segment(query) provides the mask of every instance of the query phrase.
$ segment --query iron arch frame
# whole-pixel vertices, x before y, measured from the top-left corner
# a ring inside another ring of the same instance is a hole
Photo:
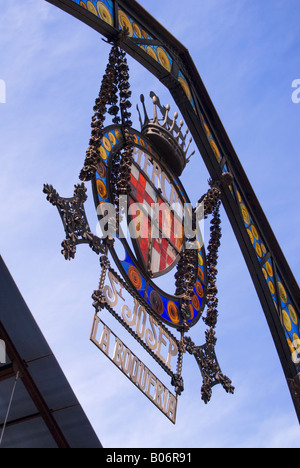
[[[170,92],[189,128],[210,175],[213,180],[219,180],[223,172],[229,171],[234,178],[231,187],[222,187],[222,202],[248,268],[274,341],[296,410],[297,415],[300,422],[300,365],[292,359],[293,351],[291,338],[294,333],[286,327],[285,320],[286,316],[290,317],[292,326],[297,321],[299,331],[300,313],[300,291],[297,283],[236,153],[190,55],[187,49],[141,6],[135,1],[114,0],[99,2],[85,2],[78,0],[45,0],[70,14],[98,32],[109,41],[119,39],[121,48],[152,73]],[[129,37],[124,38],[119,32],[127,26],[129,29]],[[103,10],[96,8],[98,4],[104,5]],[[87,9],[86,3],[95,7]]]

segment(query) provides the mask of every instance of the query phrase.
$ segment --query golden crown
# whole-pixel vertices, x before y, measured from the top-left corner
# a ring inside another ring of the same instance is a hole
[[[187,128],[184,134],[182,130],[184,123],[182,119],[177,125],[178,114],[176,111],[172,120],[169,115],[170,111],[170,106],[169,104],[165,107],[161,105],[160,101],[153,91],[149,94],[152,99],[154,107],[154,115],[152,120],[149,119],[146,108],[144,95],[139,96],[143,106],[144,114],[144,122],[142,120],[138,105],[139,118],[141,125],[141,131],[153,144],[155,148],[169,169],[178,176],[181,175],[186,165],[195,151],[192,152],[189,157],[186,157],[192,141],[192,136],[187,143],[187,137],[189,133],[189,129]],[[159,119],[158,114],[158,109],[163,117]]]

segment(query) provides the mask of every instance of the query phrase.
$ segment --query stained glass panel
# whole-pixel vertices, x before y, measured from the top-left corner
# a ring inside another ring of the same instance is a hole
[[[140,253],[144,261],[144,265],[153,275],[157,275],[170,268],[174,265],[176,261],[183,244],[183,225],[182,220],[175,212],[166,201],[161,194],[161,186],[155,187],[152,181],[151,161],[146,158],[146,163],[142,162],[141,153],[139,159],[140,167],[135,162],[132,166],[131,177],[130,215],[135,222],[134,226],[137,231],[136,240],[137,240]],[[166,186],[164,186],[164,191],[166,196]],[[157,162],[156,164],[156,173],[157,171]]]

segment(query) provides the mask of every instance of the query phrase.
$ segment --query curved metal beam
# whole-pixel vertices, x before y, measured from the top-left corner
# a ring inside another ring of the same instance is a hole
[[[300,324],[300,290],[273,232],[211,100],[187,49],[144,9],[134,0],[129,1],[119,0],[85,1],[75,0],[46,0],[82,21],[110,40],[120,37],[120,30],[128,27],[129,37],[120,41],[120,46],[129,54],[146,68],[168,88],[188,125],[195,142],[213,180],[219,180],[223,172],[230,171],[234,179],[232,186],[223,188],[222,202],[243,254],[267,320],[291,393],[298,417],[300,422],[300,369],[296,359],[291,359],[297,354],[293,344],[293,327],[296,321]]]

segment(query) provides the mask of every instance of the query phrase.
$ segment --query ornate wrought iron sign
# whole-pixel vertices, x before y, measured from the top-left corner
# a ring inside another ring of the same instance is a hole
[[[184,389],[182,373],[184,352],[194,355],[203,379],[202,398],[206,404],[210,399],[213,386],[220,383],[227,392],[233,393],[231,382],[221,371],[215,353],[215,330],[218,313],[217,289],[216,284],[218,251],[221,235],[219,209],[222,183],[227,186],[232,183],[232,176],[225,172],[218,182],[210,181],[210,188],[201,198],[196,208],[192,206],[180,181],[180,176],[193,153],[189,154],[191,141],[183,121],[177,122],[178,114],[170,115],[170,106],[164,107],[156,95],[151,93],[154,112],[153,118],[149,118],[144,97],[141,95],[142,113],[138,107],[141,130],[132,129],[129,76],[126,56],[115,41],[112,46],[106,71],[94,109],[91,137],[80,179],[84,182],[91,180],[99,222],[97,235],[92,234],[84,210],[86,191],[84,183],[76,185],[73,199],[61,198],[52,186],[45,185],[44,190],[49,201],[58,208],[66,232],[62,253],[66,259],[74,258],[77,244],[86,243],[100,256],[100,276],[99,285],[92,295],[95,312],[91,336],[91,341],[175,424],[177,399]],[[105,309],[117,320],[171,379],[175,392],[175,396],[99,317]],[[187,335],[190,328],[196,325],[201,317],[207,326],[205,345],[197,346]],[[206,255],[198,223],[199,219],[211,216],[211,235]],[[156,279],[174,270],[173,291],[164,291],[157,284]],[[111,115],[112,123],[104,128],[104,119]],[[124,251],[123,257],[118,253],[121,245]],[[111,265],[112,258],[120,274]],[[129,33],[125,27],[122,35]],[[172,332],[180,334],[177,339]]]

